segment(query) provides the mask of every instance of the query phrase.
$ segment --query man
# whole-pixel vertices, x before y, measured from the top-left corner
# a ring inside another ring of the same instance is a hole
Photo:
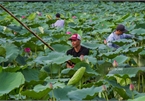
[[[80,57],[85,55],[89,55],[89,49],[83,46],[81,46],[81,38],[79,34],[73,34],[69,39],[71,42],[73,48],[67,51],[67,55],[72,55],[74,57]],[[67,64],[67,67],[71,67],[71,65]]]
[[[63,27],[64,25],[64,19],[63,21],[60,17],[60,14],[58,13],[57,12],[56,17],[57,21],[53,24],[51,25],[54,27]]]
[[[112,41],[119,40],[119,39],[132,38],[133,36],[129,34],[126,34],[124,33],[128,31],[126,30],[124,25],[120,24],[119,24],[114,32],[111,33],[106,40],[107,40],[107,45],[110,47],[117,48],[115,49],[119,48],[119,46],[115,44],[112,43]]]

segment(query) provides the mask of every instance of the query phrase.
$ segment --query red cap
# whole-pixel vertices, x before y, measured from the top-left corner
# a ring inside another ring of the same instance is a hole
[[[81,40],[81,38],[79,34],[74,34],[68,39],[71,40]]]

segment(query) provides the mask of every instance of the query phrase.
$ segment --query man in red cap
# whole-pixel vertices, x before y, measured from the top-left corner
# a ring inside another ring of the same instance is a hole
[[[72,55],[74,57],[78,57],[86,55],[89,55],[89,49],[83,46],[81,46],[81,38],[79,34],[74,34],[68,39],[71,41],[72,45],[73,48],[67,51],[67,55]],[[72,68],[72,66],[71,66],[68,64],[67,63],[67,67],[71,67]]]

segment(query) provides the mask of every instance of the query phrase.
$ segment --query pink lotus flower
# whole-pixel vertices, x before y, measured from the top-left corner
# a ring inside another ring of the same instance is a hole
[[[27,18],[24,16],[22,16],[22,19]]]
[[[38,16],[42,16],[41,11],[40,13],[39,11]]]
[[[84,55],[81,55],[80,58],[81,61],[85,60],[84,59]]]
[[[13,34],[16,35],[18,33],[14,31]]]
[[[77,16],[72,16],[73,19],[77,18],[75,17]]]
[[[117,61],[115,60],[114,59],[113,66],[113,67],[117,67],[118,65]]]
[[[102,85],[102,90],[105,91],[107,90],[105,85]]]
[[[27,53],[30,53],[31,49],[30,51],[30,48],[26,48],[23,50]]]
[[[130,84],[129,88],[132,92],[134,89],[134,85],[132,84]]]
[[[49,85],[51,90],[52,88],[53,90],[53,86],[51,82]]]
[[[71,34],[71,32],[66,32],[66,34]]]
[[[104,44],[107,44],[107,40],[104,40]]]
[[[89,21],[92,22],[92,20]]]

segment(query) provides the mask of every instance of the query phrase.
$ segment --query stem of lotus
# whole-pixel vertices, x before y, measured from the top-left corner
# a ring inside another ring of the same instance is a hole
[[[142,81],[143,93],[144,91],[144,78],[142,74]]]
[[[125,79],[125,85],[127,85],[127,79]]]
[[[103,98],[107,99],[106,98],[104,91],[103,93],[102,91]]]
[[[7,94],[5,94],[5,100],[7,100]]]
[[[61,75],[60,71],[61,71],[59,67],[58,79],[60,80],[60,75]]]
[[[50,77],[52,80],[52,62],[51,64],[51,71],[50,69],[51,73],[51,77]]]
[[[37,47],[35,47],[35,54],[37,58]]]
[[[140,89],[140,74],[139,72],[138,79],[139,77],[138,82],[138,92]]]
[[[16,67],[17,65],[17,63],[14,59],[13,62]]]
[[[139,59],[138,64],[140,68],[141,64],[140,58],[141,59],[139,54],[138,59],[139,57],[138,61]]]
[[[4,62],[2,62],[2,67],[4,67]]]
[[[79,82],[79,89],[81,89],[82,83],[82,78]]]
[[[54,92],[52,88],[52,95],[53,99],[52,97],[53,101],[55,101]]]
[[[108,98],[107,92],[105,91],[106,100],[109,101]]]
[[[132,99],[134,99],[134,94],[132,90]]]

